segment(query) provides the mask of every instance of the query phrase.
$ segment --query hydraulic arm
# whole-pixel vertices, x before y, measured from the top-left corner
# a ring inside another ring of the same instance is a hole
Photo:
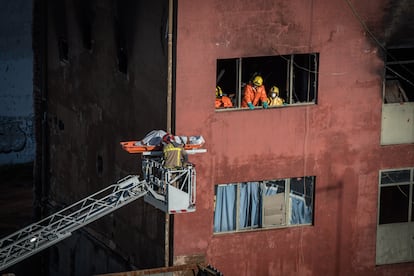
[[[146,181],[140,181],[137,176],[130,175],[110,186],[68,207],[36,223],[34,223],[0,240],[0,271],[70,236],[72,232],[84,226],[145,195],[148,191]]]
[[[140,180],[137,175],[130,175],[84,199],[63,209],[0,240],[0,271],[31,256],[45,249],[70,236],[72,232],[144,196],[146,202],[167,213],[182,213],[195,211],[196,175],[194,165],[191,164],[183,168],[173,169],[165,169],[158,158],[143,157],[142,168],[144,179]]]

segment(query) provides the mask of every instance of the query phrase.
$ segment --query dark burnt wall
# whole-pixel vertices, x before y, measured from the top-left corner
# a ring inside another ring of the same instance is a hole
[[[46,146],[49,152],[49,163],[47,168],[48,188],[48,202],[57,210],[64,206],[75,202],[113,183],[129,174],[140,174],[140,155],[134,156],[121,149],[119,142],[139,139],[152,129],[165,129],[166,122],[167,68],[167,39],[165,31],[167,27],[168,1],[104,1],[82,0],[74,1],[48,1],[47,14],[47,76],[46,80],[47,128],[49,135],[45,136]],[[153,267],[162,265],[164,258],[164,214],[140,200],[90,225],[100,239],[110,248],[124,257],[126,261],[137,267]],[[72,255],[83,248],[78,244]],[[91,259],[90,265],[93,265],[93,256],[84,256]]]
[[[384,34],[385,38],[385,45],[389,47],[393,47],[397,48],[402,47],[412,47],[414,44],[414,28],[413,19],[412,15],[414,14],[414,2],[410,1],[406,1],[390,0],[385,7],[384,11],[385,11],[384,23],[383,23],[385,30]]]
[[[236,0],[223,1],[179,0],[177,14],[177,52],[176,85],[177,133],[204,135],[208,153],[190,157],[197,166],[197,212],[185,215],[175,216],[174,235],[174,257],[176,263],[184,262],[188,255],[205,254],[208,260],[227,275],[388,275],[409,274],[414,272],[412,264],[375,267],[375,245],[378,187],[378,171],[383,168],[412,166],[414,155],[413,145],[380,147],[383,62],[379,47],[371,38],[345,0],[244,1]],[[217,59],[300,53],[316,52],[320,53],[319,68],[318,103],[314,105],[250,111],[246,110],[216,112],[213,106]],[[213,234],[214,184],[293,177],[316,175],[314,225],[310,226],[217,235]],[[384,37],[384,19],[388,10],[385,1],[359,2],[354,7],[368,27],[374,29],[380,39]]]

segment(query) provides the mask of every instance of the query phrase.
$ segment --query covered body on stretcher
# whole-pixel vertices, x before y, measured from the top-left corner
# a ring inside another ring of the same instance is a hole
[[[162,139],[166,132],[162,130],[153,130],[146,135],[142,140],[128,141],[120,142],[123,149],[130,153],[142,153],[150,151],[158,151],[162,150]],[[175,136],[175,142],[183,145],[185,150],[191,150],[200,148],[204,145],[205,141],[202,136]]]

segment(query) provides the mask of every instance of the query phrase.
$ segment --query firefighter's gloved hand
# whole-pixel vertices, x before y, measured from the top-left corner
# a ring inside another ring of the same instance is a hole
[[[268,107],[268,103],[267,102],[263,102],[263,108],[267,109]]]
[[[253,110],[254,108],[253,104],[250,102],[246,103],[248,104],[249,109]]]

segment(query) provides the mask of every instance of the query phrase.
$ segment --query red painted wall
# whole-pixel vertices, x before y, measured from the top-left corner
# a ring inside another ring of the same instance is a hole
[[[412,145],[380,147],[381,111],[381,92],[383,63],[378,54],[378,46],[374,44],[344,0],[234,1],[179,0],[177,10],[176,122],[176,133],[183,135],[203,135],[208,153],[189,157],[197,166],[197,209],[195,213],[175,216],[174,229],[174,257],[178,260],[181,256],[205,254],[208,262],[212,263],[227,275],[394,275],[414,273],[414,264],[375,267],[375,255],[378,183],[378,170],[390,167],[412,166],[414,151]],[[318,104],[314,105],[250,111],[246,110],[216,112],[213,106],[217,59],[241,57],[261,56],[320,52],[319,69]],[[228,234],[213,234],[214,198],[214,184],[316,175],[314,217],[314,225]],[[380,27],[384,3],[355,3],[355,7],[367,24],[376,28]]]

